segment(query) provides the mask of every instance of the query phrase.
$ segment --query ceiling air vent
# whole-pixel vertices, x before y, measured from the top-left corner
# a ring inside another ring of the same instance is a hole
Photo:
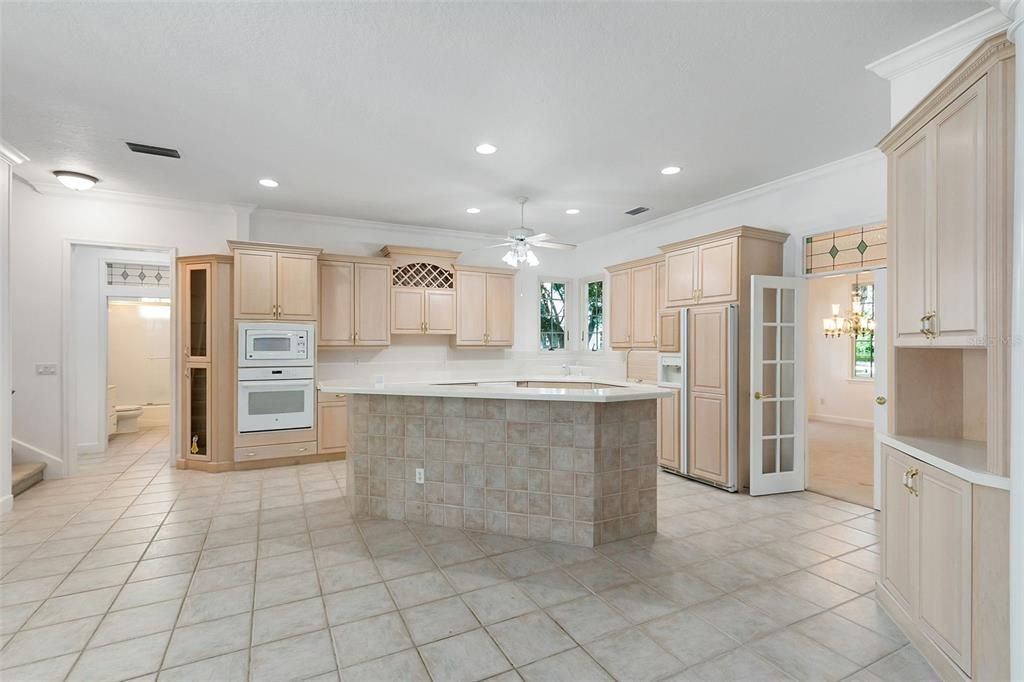
[[[180,158],[180,153],[175,149],[130,142],[125,143],[131,151],[139,153],[171,158]]]
[[[625,212],[625,214],[634,216],[651,210],[647,207],[639,206]]]

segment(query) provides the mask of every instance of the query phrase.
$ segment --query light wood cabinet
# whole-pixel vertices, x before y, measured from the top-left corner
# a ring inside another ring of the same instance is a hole
[[[626,349],[630,348],[631,313],[632,304],[631,287],[631,274],[629,269],[610,273],[609,292],[609,342],[612,349]]]
[[[688,336],[687,379],[689,402],[687,427],[688,441],[688,471],[692,475],[723,486],[729,482],[730,447],[729,436],[729,404],[736,399],[730,390],[729,345],[729,306],[697,307],[687,310],[688,317],[687,332]]]
[[[456,332],[455,345],[460,346],[472,346],[505,347],[513,345],[514,339],[515,271],[455,266],[456,314],[455,312]]]
[[[729,237],[722,239],[666,252],[667,282],[667,306],[685,306],[708,303],[721,303],[737,301],[739,297],[738,256],[738,237]]]
[[[317,435],[317,453],[322,454],[332,454],[346,451],[348,435],[348,415],[346,398],[343,394],[320,393],[318,396],[317,415],[318,430]]]
[[[182,320],[181,335],[176,344],[183,365],[179,386],[180,402],[178,420],[180,450],[176,455],[178,468],[200,467],[220,471],[231,462],[233,446],[235,391],[234,374],[235,366],[232,285],[232,257],[223,255],[204,255],[179,258],[177,262],[178,300],[182,302]]]
[[[723,486],[729,482],[728,396],[721,394],[708,394],[692,392],[689,396],[688,437],[688,471],[692,475]]]
[[[421,334],[450,335],[456,333],[455,312],[455,303],[456,297],[454,289],[428,289],[401,287],[392,287],[392,298],[391,333],[396,334]]]
[[[658,313],[658,330],[657,335],[659,352],[680,352],[680,311],[678,310],[663,310]]]
[[[389,313],[390,309],[390,265],[382,259],[365,259],[361,261],[341,260],[352,257],[325,255],[320,258],[320,334],[317,345],[337,347],[370,346],[384,346],[390,343]]]
[[[617,350],[640,349],[656,349],[658,345],[658,314],[662,306],[661,301],[665,293],[664,276],[664,259],[659,256],[621,264],[608,268],[609,274],[608,327],[610,348]]]
[[[293,321],[317,320],[319,311],[317,274],[317,257],[321,250],[317,249],[279,245],[229,241],[234,257],[234,318],[250,320],[269,319]]]
[[[671,388],[673,396],[659,399],[657,403],[657,445],[658,461],[660,465],[677,471],[681,468],[680,455],[680,446],[681,390]]]
[[[970,674],[972,635],[972,487],[970,483],[913,458],[887,445],[883,445],[883,503],[881,580],[890,597],[923,634],[963,671]]]
[[[688,311],[688,343],[687,372],[689,388],[691,392],[724,394],[728,391],[729,371],[729,338],[728,334],[729,310],[727,306],[718,306],[709,308],[695,308]]]

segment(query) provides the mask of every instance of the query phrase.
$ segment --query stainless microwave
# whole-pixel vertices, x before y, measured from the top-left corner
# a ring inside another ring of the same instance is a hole
[[[239,367],[262,367],[313,366],[315,349],[314,325],[255,322],[244,322],[238,324],[238,337]]]

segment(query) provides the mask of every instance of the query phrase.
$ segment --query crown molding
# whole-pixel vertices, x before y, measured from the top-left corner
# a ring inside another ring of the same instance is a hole
[[[4,161],[13,167],[29,161],[29,157],[22,153],[3,139],[0,139],[0,160]]]
[[[152,195],[139,194],[103,189],[95,187],[84,191],[77,191],[69,189],[58,182],[34,182],[27,178],[20,178],[34,188],[39,194],[64,198],[87,199],[93,199],[163,208],[220,212],[235,215],[233,205],[223,203],[205,202]]]
[[[1024,0],[988,0],[1003,14],[1010,19],[1010,23],[1007,32],[1009,38],[1015,43],[1024,38]]]
[[[994,6],[967,18],[911,45],[867,65],[866,69],[887,80],[892,80],[918,68],[966,47],[970,47],[987,38],[1006,29],[1011,23],[1006,14]],[[1021,0],[1004,0],[1004,4],[1017,3]]]
[[[874,148],[806,170],[727,195],[621,230],[597,237],[593,241],[598,241],[610,237],[620,237],[675,223],[717,210],[730,205],[746,201],[790,187],[821,178],[840,172],[874,164],[884,164],[884,155],[878,150]]]
[[[455,229],[385,222],[308,213],[270,209],[257,208],[255,212],[256,216],[267,216],[276,218],[328,225],[353,227],[370,229],[399,230],[413,233],[433,235],[443,235],[470,240],[491,242],[496,239],[500,240],[508,238],[505,234],[486,233]]]

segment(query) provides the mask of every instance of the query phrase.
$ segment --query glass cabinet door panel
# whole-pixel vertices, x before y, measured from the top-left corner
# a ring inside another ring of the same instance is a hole
[[[208,417],[209,413],[208,404],[209,382],[208,369],[204,367],[194,367],[189,369],[188,384],[189,425],[188,434],[187,453],[193,456],[202,457],[208,456],[207,442],[208,438]]]
[[[189,292],[188,309],[188,347],[187,354],[193,358],[208,358],[209,320],[209,279],[210,271],[207,265],[189,268],[188,277]]]

